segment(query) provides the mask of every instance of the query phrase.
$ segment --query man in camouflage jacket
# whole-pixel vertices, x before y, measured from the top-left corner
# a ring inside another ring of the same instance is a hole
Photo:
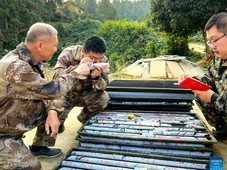
[[[63,123],[71,109],[75,106],[83,107],[82,111],[77,117],[80,122],[84,123],[93,115],[102,110],[107,106],[109,101],[109,97],[105,90],[109,82],[108,78],[109,70],[106,64],[105,66],[95,66],[91,70],[90,74],[87,79],[83,80],[78,79],[76,85],[64,96],[57,100],[53,100],[51,104],[50,109],[57,111],[59,114],[64,115],[61,117],[62,123]],[[86,40],[83,46],[79,45],[67,47],[60,55],[57,62],[53,72],[53,80],[57,79],[61,76],[68,73],[71,67],[77,67],[79,64],[84,63],[91,65],[95,63],[108,63],[108,59],[104,54],[106,50],[106,44],[103,38],[97,36],[93,36]]]
[[[227,13],[220,13],[212,16],[205,25],[205,29],[207,38],[207,44],[211,49],[216,54],[209,65],[207,73],[202,77],[196,77],[196,78],[212,87],[212,89],[207,91],[200,91],[196,90],[192,91],[196,94],[196,101],[201,110],[206,118],[208,122],[216,128],[216,132],[214,134],[218,139],[222,139],[227,138],[227,45]],[[179,77],[179,82],[185,79],[188,75],[183,75]]]
[[[48,100],[58,98],[70,90],[77,83],[78,79],[85,79],[86,75],[90,74],[90,67],[86,64],[82,64],[77,67],[72,67],[70,72],[66,75],[62,75],[58,80],[52,81],[47,81],[41,69],[41,62],[44,60],[50,60],[57,48],[58,41],[57,30],[49,24],[41,23],[33,24],[28,31],[25,43],[22,43],[14,50],[5,55],[0,61],[0,169],[33,169],[37,170],[42,169],[39,161],[34,156],[48,156],[50,157],[59,155],[62,151],[59,149],[49,148],[44,146],[53,146],[54,144],[60,123],[58,119],[58,115],[52,113],[48,114]],[[23,144],[22,137],[24,133],[35,127],[37,127],[36,137],[34,138],[33,145],[30,147],[31,151]]]

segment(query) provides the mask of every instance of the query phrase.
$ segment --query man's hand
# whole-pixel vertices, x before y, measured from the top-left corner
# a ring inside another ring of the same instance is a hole
[[[178,83],[180,83],[188,77],[188,75],[187,74],[183,74],[179,76],[178,79]]]
[[[101,75],[102,72],[107,68],[108,68],[108,65],[104,65],[100,66],[94,66],[94,70],[92,70],[91,75],[92,78],[95,78]]]
[[[86,79],[87,77],[86,76],[90,74],[90,69],[88,64],[85,63],[79,64],[77,68],[76,67],[75,71],[82,76],[78,77],[80,79]]]
[[[85,64],[91,65],[93,63],[93,59],[92,59],[89,57],[83,57],[80,62],[80,64],[87,63]]]
[[[214,93],[215,92],[211,90],[205,91],[194,90],[191,92],[193,92],[204,102],[210,103],[211,101],[211,97]]]
[[[52,137],[58,133],[59,125],[60,127],[60,122],[58,118],[57,112],[54,110],[49,110],[47,120],[46,118],[45,127],[46,133]]]

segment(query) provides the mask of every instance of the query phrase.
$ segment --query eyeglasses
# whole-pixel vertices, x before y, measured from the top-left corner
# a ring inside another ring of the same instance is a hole
[[[217,42],[222,38],[227,35],[227,33],[224,33],[223,35],[212,41],[208,41],[206,42],[208,46],[211,46],[209,47],[213,46],[217,46]]]

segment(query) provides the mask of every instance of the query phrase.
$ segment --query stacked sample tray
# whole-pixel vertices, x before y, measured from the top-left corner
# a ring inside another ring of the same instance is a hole
[[[107,109],[118,110],[126,109],[129,110],[150,110],[154,111],[155,110],[159,111],[161,110],[172,111],[170,110],[177,111],[191,111],[193,104],[192,102],[195,96],[191,91],[187,89],[181,88],[175,85],[176,81],[152,80],[113,80],[109,85],[106,90],[108,93],[111,99],[107,108]]]
[[[125,170],[129,169],[142,170],[165,170],[209,169],[209,160],[213,155],[213,149],[212,144],[217,142],[213,135],[210,133],[205,125],[196,114],[190,112],[194,95],[188,90],[173,86],[174,81],[163,81],[164,86],[161,81],[115,81],[107,89],[111,99],[108,107],[103,111],[90,118],[78,131],[76,138],[80,143],[80,147],[71,149],[63,160],[55,169],[65,170],[82,169],[113,170],[117,169]],[[147,101],[147,105],[140,104]],[[147,88],[152,85],[156,88]],[[155,106],[149,103],[156,103]],[[137,84],[139,87],[135,87]],[[125,103],[132,102],[129,104]]]
[[[177,157],[173,156],[169,157],[158,155],[146,154],[142,153],[136,154],[138,153],[133,153],[120,151],[108,150],[104,150],[92,148],[73,148],[68,152],[67,156],[56,169],[61,170],[87,169],[104,170],[188,170],[199,169],[201,170],[208,169],[207,165],[209,161],[200,159],[199,160],[191,158]]]

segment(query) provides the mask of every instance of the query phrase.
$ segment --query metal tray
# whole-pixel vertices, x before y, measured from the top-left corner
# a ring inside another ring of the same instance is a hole
[[[98,149],[93,149],[78,147],[80,148],[74,148],[70,149],[66,156],[54,169],[55,170],[91,169],[100,169],[98,170],[106,169],[110,170],[114,169],[131,170],[141,169],[142,168],[147,170],[152,169],[163,169],[185,170],[196,169],[203,170],[201,169],[209,170],[209,160],[179,157],[175,157],[174,155],[170,156],[154,155],[150,154],[136,153],[117,151]]]
[[[137,101],[123,101],[117,100],[113,101],[113,99],[111,99],[106,109],[109,110],[137,110],[156,111],[175,111],[188,112],[191,110],[192,110],[193,103],[191,101],[187,102],[165,102],[161,102]]]
[[[113,99],[115,100],[126,101],[124,100],[141,101],[166,101],[164,102],[173,101],[178,102],[191,101],[195,98],[194,94],[190,95],[188,95],[184,93],[165,93],[161,91],[157,92],[139,92],[117,91],[107,91],[112,101]]]
[[[107,90],[113,88],[117,88],[122,89],[120,88],[135,89],[151,89],[155,90],[157,89],[162,90],[169,89],[168,91],[176,90],[178,91],[182,91],[186,92],[191,93],[191,91],[187,89],[179,87],[173,84],[178,82],[175,80],[112,80],[107,87]]]
[[[140,140],[149,141],[166,141],[173,142],[175,141],[180,142],[195,143],[212,144],[217,142],[213,135],[209,131],[204,123],[200,119],[196,114],[188,112],[157,111],[149,111],[121,110],[114,111],[112,110],[103,111],[92,117],[79,129],[77,133],[81,136],[88,136],[101,137],[121,139]],[[134,119],[128,119],[128,114],[134,114]],[[194,134],[190,132],[191,129]],[[159,129],[161,128],[167,128],[165,129]]]
[[[114,91],[123,92],[121,91],[128,92],[151,92],[168,93],[172,94],[175,93],[182,94],[194,95],[191,91],[191,90],[174,85],[174,83],[177,83],[177,81],[169,80],[112,80],[107,87],[106,91]]]
[[[128,146],[132,146],[145,148],[162,149],[180,150],[195,151],[199,151],[203,152],[204,151],[213,152],[213,148],[212,145],[206,145],[198,143],[173,142],[153,141],[134,140],[126,139],[121,139],[111,138],[101,137],[87,136],[83,136],[77,135],[75,139],[82,143],[83,143],[104,144],[108,146],[109,145]]]
[[[193,105],[193,101],[195,97],[194,93],[187,89],[181,88],[173,84],[177,81],[151,80],[114,80],[108,85],[106,91],[110,97],[110,101],[106,109],[120,110],[124,109],[131,110],[151,110],[156,111],[160,110],[169,111],[185,111],[187,112],[191,110]]]

